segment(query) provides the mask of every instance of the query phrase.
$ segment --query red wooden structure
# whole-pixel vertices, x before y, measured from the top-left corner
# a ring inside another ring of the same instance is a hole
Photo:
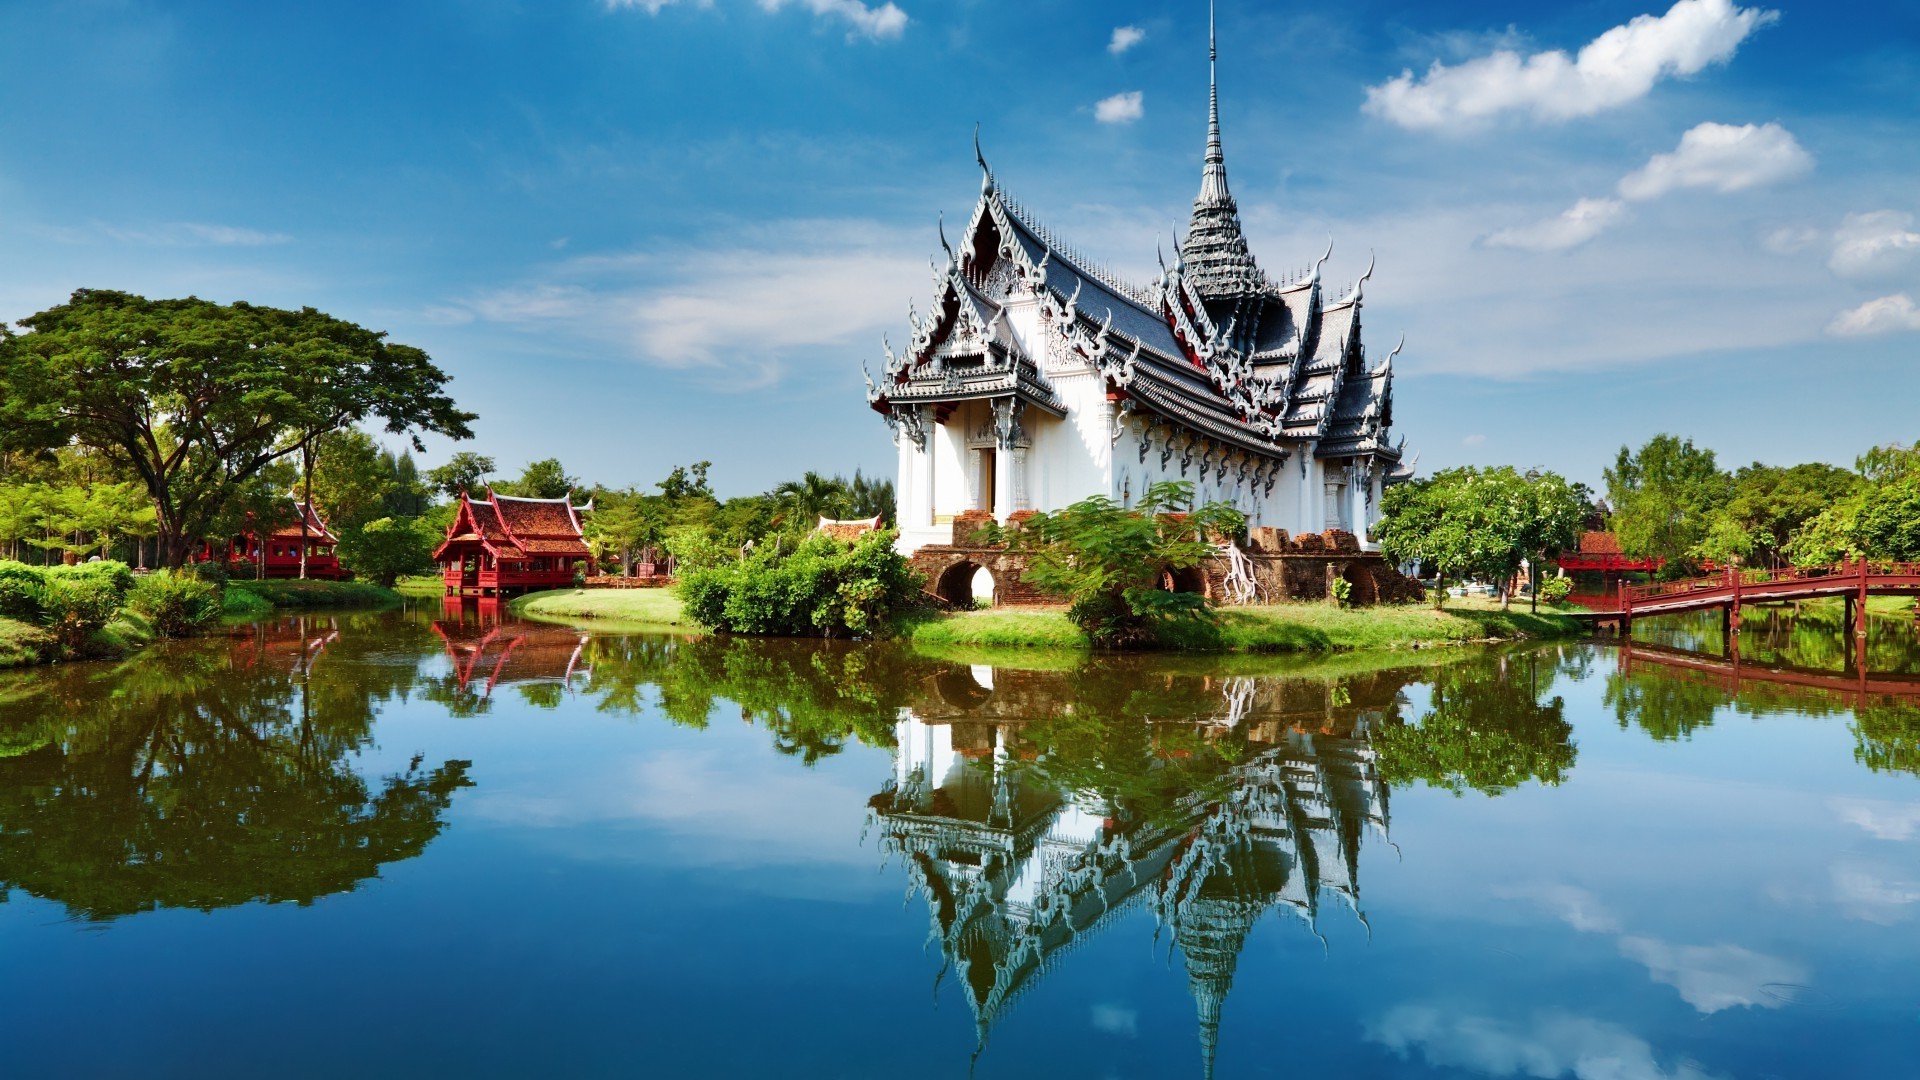
[[[494,494],[490,489],[485,499],[475,499],[463,491],[456,516],[434,557],[441,566],[446,595],[502,596],[512,593],[573,586],[577,569],[589,563],[591,553],[583,538],[581,515],[592,510],[591,505],[573,506],[568,495],[557,499],[519,498]]]
[[[325,521],[311,506],[290,495],[296,511],[296,523],[279,527],[262,541],[253,531],[246,532],[219,545],[211,541],[204,544],[200,557],[204,561],[220,561],[238,574],[245,571],[237,565],[243,562],[264,563],[266,578],[300,578],[302,542],[307,546],[306,577],[315,579],[340,580],[350,576],[340,565],[335,549],[339,539],[330,531]]]
[[[1614,575],[1626,572],[1655,572],[1665,565],[1665,559],[1630,557],[1622,552],[1617,535],[1611,532],[1589,531],[1582,533],[1577,550],[1561,553],[1557,560],[1559,567],[1568,572],[1597,572]]]
[[[1920,563],[1860,559],[1819,567],[1790,567],[1778,569],[1729,569],[1702,577],[1621,587],[1617,610],[1595,614],[1599,622],[1617,622],[1623,631],[1630,629],[1632,618],[1718,608],[1723,611],[1729,630],[1738,630],[1742,604],[1770,603],[1836,595],[1845,599],[1847,621],[1857,634],[1866,631],[1866,598],[1871,595],[1920,595]]]

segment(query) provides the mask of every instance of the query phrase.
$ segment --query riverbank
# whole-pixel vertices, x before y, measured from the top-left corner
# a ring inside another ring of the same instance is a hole
[[[1321,604],[1291,604],[1219,609],[1217,621],[1178,627],[1165,646],[1173,651],[1289,653],[1418,648],[1509,640],[1573,637],[1585,632],[1581,624],[1567,614],[1545,609],[1535,615],[1519,605],[1503,613],[1492,602],[1456,601],[1440,611],[1424,604],[1344,609]],[[906,635],[913,645],[929,649],[1025,648],[1087,650],[1091,643],[1058,607],[993,609],[936,616],[912,627]],[[534,593],[511,602],[510,611],[527,618],[608,628],[658,628],[684,632],[701,629],[685,616],[678,597],[671,589],[573,590]]]
[[[255,614],[265,614],[271,610],[307,610],[321,608],[366,608],[387,606],[400,602],[400,592],[364,582],[282,579],[263,580],[233,580],[227,584],[228,613],[232,615],[235,603]],[[268,605],[265,610],[247,600],[235,600],[236,593]]]
[[[70,653],[64,653],[59,643],[51,633],[34,624],[0,616],[0,670],[21,668],[70,660],[101,660],[122,658],[155,639],[151,626],[145,618],[133,612],[122,610],[106,625],[92,635],[85,645]]]
[[[1323,604],[1290,604],[1221,608],[1212,623],[1198,621],[1172,627],[1162,645],[1173,651],[1282,653],[1424,648],[1512,640],[1570,637],[1584,633],[1582,625],[1569,615],[1547,610],[1535,614],[1518,605],[1504,613],[1496,607],[1456,602],[1441,610],[1425,605],[1338,608]],[[1086,635],[1067,618],[1063,608],[1004,608],[954,614],[917,625],[910,635],[914,646],[931,649],[1024,647],[1090,649]]]
[[[702,627],[686,617],[678,595],[670,588],[643,589],[571,589],[532,593],[511,601],[508,608],[516,615],[542,621],[592,625],[610,629],[662,630],[681,633],[702,631]]]

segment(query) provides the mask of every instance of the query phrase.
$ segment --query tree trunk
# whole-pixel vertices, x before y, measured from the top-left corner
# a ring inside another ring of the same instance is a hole
[[[311,477],[313,466],[313,457],[310,440],[303,440],[302,445],[303,473],[303,505],[300,509],[301,541],[298,578],[302,580],[307,580],[308,530],[307,519],[311,509]]]

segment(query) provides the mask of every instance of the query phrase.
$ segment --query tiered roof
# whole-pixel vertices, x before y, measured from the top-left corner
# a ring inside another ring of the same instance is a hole
[[[331,533],[325,521],[312,506],[293,495],[288,495],[295,508],[295,523],[280,526],[270,535],[270,539],[298,541],[304,535],[308,542],[331,545],[338,543],[338,538]],[[302,533],[301,520],[305,521],[306,531]]]
[[[1012,395],[1019,402],[1059,415],[1065,410],[1042,370],[1011,332],[1003,312],[1012,303],[1037,298],[1049,339],[1100,372],[1124,412],[1145,414],[1151,425],[1211,440],[1230,456],[1236,450],[1277,459],[1310,444],[1321,457],[1373,456],[1397,465],[1401,449],[1389,444],[1393,354],[1370,366],[1360,340],[1365,275],[1338,299],[1326,294],[1320,276],[1329,251],[1295,279],[1277,284],[1260,271],[1247,245],[1225,172],[1216,83],[1210,93],[1209,128],[1202,182],[1175,264],[1148,288],[1125,283],[1061,244],[1001,187],[981,156],[982,192],[957,252],[940,231],[947,262],[935,268],[936,305],[924,318],[915,313],[911,342],[899,355],[888,344],[886,367],[878,381],[868,374],[868,403],[918,443],[926,420],[919,407]]]
[[[453,545],[477,542],[497,558],[514,559],[537,557],[588,557],[591,553],[584,540],[580,515],[592,510],[591,500],[585,506],[573,506],[570,495],[554,499],[527,498],[499,495],[488,489],[487,499],[476,499],[463,491],[458,511],[443,543],[435,553],[436,560]]]

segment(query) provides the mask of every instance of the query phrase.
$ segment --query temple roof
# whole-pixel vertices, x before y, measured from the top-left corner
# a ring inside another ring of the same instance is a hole
[[[438,558],[454,544],[477,543],[498,558],[514,559],[551,556],[588,557],[591,553],[584,540],[580,515],[592,509],[591,501],[583,507],[572,504],[570,494],[553,500],[497,495],[489,489],[486,499],[476,499],[463,491],[455,518],[434,557]]]
[[[1388,365],[1369,366],[1360,336],[1363,279],[1338,301],[1325,297],[1320,274],[1332,248],[1296,279],[1276,283],[1259,270],[1246,243],[1226,176],[1219,124],[1217,82],[1210,78],[1208,137],[1201,184],[1185,241],[1176,249],[1175,264],[1149,287],[1123,281],[1067,246],[1004,191],[982,156],[982,191],[957,250],[940,232],[947,263],[934,266],[935,304],[925,316],[915,315],[909,347],[897,355],[890,347],[879,379],[868,373],[868,404],[917,440],[926,420],[918,407],[1008,396],[1063,416],[1065,409],[1036,360],[1013,332],[1005,313],[1011,305],[1038,302],[1050,366],[1078,357],[1101,374],[1124,411],[1142,413],[1169,438],[1203,439],[1230,458],[1237,452],[1276,460],[1309,448],[1321,457],[1371,456],[1398,464],[1400,449],[1389,442],[1391,379]]]
[[[292,524],[280,526],[270,534],[272,539],[299,541],[303,535],[308,541],[331,545],[338,543],[338,539],[330,530],[324,520],[311,505],[290,494],[289,498],[295,508],[296,521]],[[303,519],[307,530],[303,533],[301,523]]]

